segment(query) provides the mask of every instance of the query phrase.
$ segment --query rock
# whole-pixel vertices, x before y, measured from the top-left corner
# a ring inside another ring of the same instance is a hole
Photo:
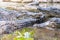
[[[35,0],[33,0],[33,2],[28,4],[28,5],[33,6],[39,6],[39,1]]]
[[[51,7],[45,8],[38,7],[37,9],[41,11],[42,12],[44,12],[49,15],[57,17],[60,17],[59,14],[60,16],[60,9]]]
[[[22,2],[22,0],[10,0],[13,2]]]
[[[60,2],[60,0],[53,0],[53,2]]]
[[[9,21],[10,20],[4,21],[0,21],[0,34],[8,33],[12,33],[14,31],[18,29],[20,29],[24,27],[27,27],[35,25],[33,24],[43,23],[44,19],[44,17],[40,17],[39,19],[37,18],[38,19],[34,18],[36,19],[32,18],[20,20],[17,20],[13,21],[15,20]]]
[[[60,18],[57,18],[56,17],[48,19],[53,22],[57,22],[55,23],[60,24]]]
[[[39,3],[31,2],[33,3],[29,3],[26,5],[23,6],[27,9],[25,10],[32,11],[34,12],[35,11],[39,12],[39,10],[37,10],[37,8],[39,5]]]
[[[13,21],[0,21],[0,34],[6,33],[10,33],[13,32],[14,29],[16,29],[15,26],[16,23]]]
[[[28,3],[34,1],[32,0],[24,0],[21,2]]]
[[[55,22],[56,26],[55,24],[56,28],[60,29],[60,18],[51,18],[50,20],[51,22]]]
[[[3,9],[1,7],[0,11],[1,9],[0,14],[0,19],[1,21],[5,21],[9,20],[7,21],[18,20],[27,19],[33,17],[31,18],[43,17],[42,15],[44,14],[40,12],[39,13],[37,12],[38,13],[27,11],[28,10],[23,10],[17,11],[13,10]],[[8,17],[7,18],[7,16],[8,16]]]
[[[33,19],[32,18],[28,19],[21,20],[11,21],[0,21],[0,34],[8,33],[12,33],[14,31],[18,29],[20,29],[24,27],[28,27],[31,26],[36,23],[37,19]]]
[[[9,10],[1,8],[0,9],[0,21],[4,21],[8,20],[12,21],[10,20],[17,20],[17,17],[25,15],[23,14],[22,14],[14,10]]]
[[[50,19],[46,22],[38,24],[33,25],[33,27],[39,27],[37,28],[41,27],[39,28],[45,28],[51,30],[60,29],[60,18],[52,18]]]
[[[48,2],[48,0],[37,0],[40,2]]]
[[[54,22],[46,21],[48,22],[40,23],[42,24],[37,24],[33,25],[33,27],[44,28],[50,30],[55,30],[51,27],[55,27]]]
[[[28,10],[32,10],[32,11],[36,10],[37,12],[37,8],[38,7],[34,6],[25,5],[25,9]]]

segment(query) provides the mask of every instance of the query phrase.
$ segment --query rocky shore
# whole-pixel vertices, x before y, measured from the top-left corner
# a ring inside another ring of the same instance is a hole
[[[39,39],[41,37],[39,36],[44,36],[42,35],[39,35],[41,33],[42,34],[43,31],[43,34],[46,36],[50,36],[51,37],[56,35],[57,34],[60,39],[60,9],[59,8],[51,7],[44,8],[39,6],[39,1],[38,3],[36,2],[33,3],[23,4],[19,7],[15,8],[14,6],[12,7],[0,8],[0,32],[1,36],[3,34],[9,34],[15,31],[16,30],[26,27],[31,27],[35,28],[36,27],[37,28],[36,33],[37,34],[39,34],[37,35],[35,35],[35,37]],[[44,40],[46,39],[41,38]],[[46,34],[44,34],[44,33],[45,33]],[[37,36],[38,36],[39,37],[37,37]]]
[[[32,26],[33,27],[44,28],[50,30],[55,30],[60,28],[59,25],[60,27],[60,15],[59,17],[60,13],[60,9],[56,8],[50,7],[45,8],[39,7],[39,3],[30,3],[26,5],[23,5],[25,6],[21,9],[17,10],[13,9],[13,10],[9,8],[0,8],[0,34],[9,33],[11,33],[16,30],[21,28],[26,27]],[[35,8],[34,9],[34,7],[35,7]],[[24,8],[24,9],[23,10],[23,8]]]

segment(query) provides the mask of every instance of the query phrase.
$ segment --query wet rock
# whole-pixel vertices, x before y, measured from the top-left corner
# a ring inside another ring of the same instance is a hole
[[[13,21],[0,21],[0,34],[6,33],[10,33],[13,32],[14,29],[16,29],[14,24],[17,24]]]
[[[19,2],[19,3],[23,1],[21,0],[10,0],[13,2]]]
[[[28,4],[28,5],[33,6],[39,6],[39,1],[33,1],[33,2]]]
[[[46,21],[48,22],[40,23],[42,24],[37,24],[33,25],[33,27],[44,28],[48,29],[49,30],[55,30],[51,27],[55,27],[54,22]]]
[[[50,21],[55,22],[60,24],[60,18],[53,17],[55,18],[50,18]]]
[[[36,8],[42,12],[44,12],[48,14],[49,15],[55,16],[56,17],[60,17],[59,14],[60,16],[60,9],[51,7],[44,8],[40,7]]]
[[[57,26],[55,27],[60,29],[60,18],[51,18],[50,20],[51,22],[55,22],[57,24],[54,26]]]
[[[0,21],[0,34],[8,33],[12,33],[14,31],[18,29],[20,29],[24,27],[28,27],[31,26],[36,23],[37,19],[33,19],[32,18],[28,19],[21,20],[11,21]]]
[[[34,12],[39,12],[39,10],[37,10],[37,8],[39,5],[39,3],[33,2],[31,3],[30,3],[26,5],[23,6],[27,9],[26,10]]]
[[[43,22],[44,21],[44,17],[40,17],[39,19],[37,18],[34,19],[34,18],[25,19],[21,20],[17,20],[13,21],[15,20],[9,21],[0,21],[0,34],[7,33],[11,33],[16,30],[19,29],[24,28],[22,27],[27,27],[35,25],[33,24],[38,24]]]
[[[33,11],[38,11],[36,6],[33,6],[25,5],[25,9],[29,11],[33,10],[31,11],[35,12]]]
[[[0,21],[11,20],[17,20],[17,17],[24,15],[22,14],[21,14],[18,12],[14,10],[9,10],[1,8],[0,9]]]
[[[37,28],[41,27],[39,28],[45,28],[51,30],[60,29],[60,18],[52,18],[50,19],[49,20],[49,21],[39,24],[36,24],[32,26],[35,27],[39,27]]]
[[[0,11],[1,9],[0,14],[0,20],[3,21],[10,20],[10,21],[14,20],[18,20],[31,18],[36,18],[38,15],[39,17],[43,14],[39,12],[39,13],[32,12],[25,10],[18,11],[5,9],[1,8]],[[8,16],[8,17],[7,18],[7,16]]]
[[[37,18],[38,19],[38,16],[40,18],[40,17],[43,17],[44,15],[42,12],[37,12],[37,13],[36,12],[31,12],[26,10],[24,11],[24,10],[23,11],[19,11],[20,13],[22,13],[22,16],[19,16],[20,19],[21,17],[25,19],[27,18],[35,18],[36,19]],[[23,15],[24,14],[24,15]]]

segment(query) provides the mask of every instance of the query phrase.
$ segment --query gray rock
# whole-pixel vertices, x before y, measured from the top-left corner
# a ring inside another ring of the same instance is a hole
[[[48,21],[40,24],[34,24],[33,27],[42,28],[44,28],[50,30],[54,30],[53,27],[55,27],[55,23],[53,22]]]
[[[42,23],[33,25],[33,27],[44,28],[51,30],[60,29],[60,18],[51,18],[46,22]]]
[[[44,8],[40,7],[36,8],[42,12],[45,12],[46,14],[51,15],[56,17],[60,17],[60,9],[51,7]]]
[[[14,21],[0,21],[0,34],[8,33],[12,33],[14,31],[18,29],[20,29],[24,27],[27,27],[31,26],[36,23],[37,19],[33,19],[29,18],[31,19],[18,20]]]
[[[12,21],[10,20],[16,20],[17,18],[18,17],[24,15],[14,10],[9,10],[1,8],[0,11],[0,21],[4,21],[8,20]]]

